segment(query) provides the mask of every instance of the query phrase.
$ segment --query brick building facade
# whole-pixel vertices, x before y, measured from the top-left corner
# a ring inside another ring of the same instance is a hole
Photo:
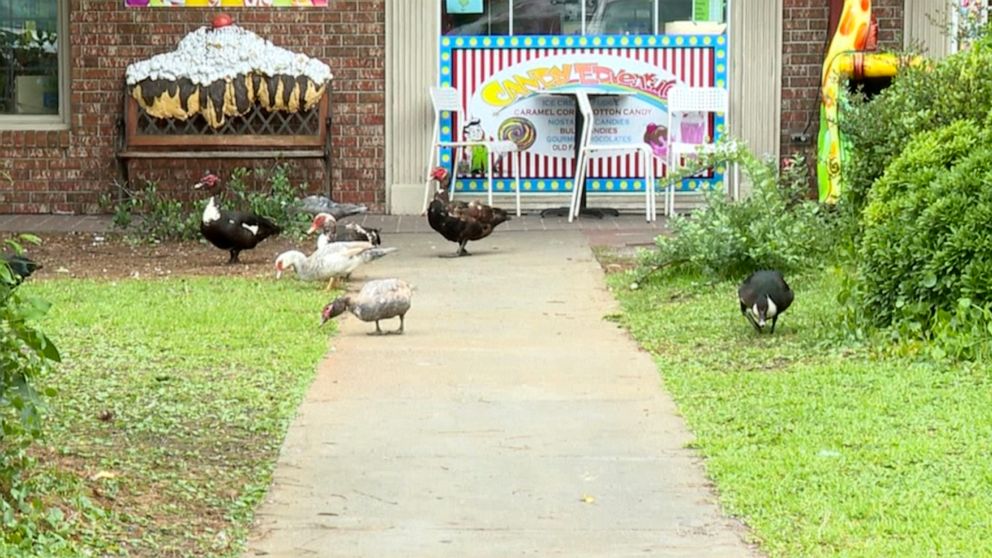
[[[69,130],[56,131],[0,130],[0,170],[9,174],[9,181],[0,175],[0,213],[100,212],[99,196],[113,192],[118,171],[115,153],[118,120],[122,113],[125,67],[134,61],[174,49],[181,37],[208,23],[217,10],[201,9],[127,9],[121,0],[69,0],[70,84]],[[332,180],[336,200],[362,203],[381,210],[384,203],[385,41],[384,0],[352,1],[330,0],[328,7],[304,9],[226,8],[239,25],[271,40],[274,44],[324,60],[334,72],[332,104],[333,118]],[[264,160],[228,160],[224,161],[166,160],[133,160],[129,169],[132,180],[155,180],[163,190],[188,197],[188,188],[207,168],[225,175],[231,168],[273,164]],[[304,180],[315,187],[323,183],[323,168],[318,160],[294,161],[295,181]]]
[[[115,153],[124,89],[124,70],[129,63],[173,49],[184,35],[209,22],[216,9],[125,9],[123,0],[68,0],[70,100],[68,130],[45,131],[5,129],[0,121],[0,213],[100,213],[99,197],[114,192],[114,181],[119,175]],[[406,0],[330,0],[326,8],[227,8],[237,23],[283,47],[327,61],[333,72],[332,183],[335,200],[368,204],[373,211],[385,211],[387,198],[386,3]],[[780,156],[802,151],[813,160],[818,122],[818,89],[828,30],[830,0],[782,0]],[[266,166],[273,162],[252,160],[201,161],[203,160],[131,160],[129,173],[133,181],[155,180],[161,189],[182,198],[191,195],[187,187],[207,169],[224,174],[239,166]],[[873,0],[873,11],[879,23],[880,48],[902,48],[905,7],[911,0]],[[324,183],[322,164],[314,159],[293,161],[294,181],[305,181],[316,190]],[[794,141],[794,135],[806,131],[807,142]]]

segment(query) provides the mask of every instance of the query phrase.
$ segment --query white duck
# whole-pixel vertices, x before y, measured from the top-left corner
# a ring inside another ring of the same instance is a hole
[[[317,250],[308,257],[304,253],[295,250],[284,252],[277,257],[275,264],[277,278],[281,277],[282,272],[290,268],[295,270],[299,279],[306,281],[329,280],[327,288],[334,288],[338,278],[347,276],[360,265],[382,257],[398,249],[394,247],[384,248],[375,247],[370,242],[335,242],[327,245],[323,248]]]
[[[361,320],[367,322],[374,321],[376,325],[375,334],[380,335],[384,332],[380,329],[379,321],[399,316],[401,326],[393,333],[402,334],[404,330],[404,318],[411,306],[412,286],[400,279],[384,279],[367,282],[357,295],[348,295],[340,297],[325,306],[322,312],[321,326],[332,318],[349,311]]]

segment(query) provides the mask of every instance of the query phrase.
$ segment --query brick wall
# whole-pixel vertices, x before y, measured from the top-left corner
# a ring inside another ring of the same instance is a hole
[[[801,152],[812,165],[815,161],[816,141],[819,128],[819,86],[827,39],[829,11],[829,0],[784,0],[783,29],[782,105],[781,126],[781,154],[783,158]],[[873,0],[872,10],[879,24],[879,48],[899,50],[902,46],[904,0]],[[804,131],[809,139],[804,143],[791,141],[792,135]]]
[[[118,172],[114,152],[117,120],[121,112],[125,68],[131,62],[174,49],[183,35],[207,23],[220,9],[123,8],[123,0],[70,0],[71,86],[70,130],[57,132],[0,131],[0,168],[11,175],[12,183],[0,178],[0,213],[100,212],[97,202],[102,193],[111,193]],[[224,8],[240,25],[286,48],[319,58],[330,65],[333,73],[333,147],[332,182],[335,200],[367,203],[375,210],[382,210],[385,201],[384,134],[385,112],[385,0],[350,1],[330,0],[327,8]],[[188,187],[207,168],[224,176],[234,166],[267,167],[275,161],[142,161],[130,162],[131,181],[157,180],[161,188],[183,198],[190,195]],[[320,191],[324,181],[320,161],[292,161],[294,181],[306,181],[314,191]]]

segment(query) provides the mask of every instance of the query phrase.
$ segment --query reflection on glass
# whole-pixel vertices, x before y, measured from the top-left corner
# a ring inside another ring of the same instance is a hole
[[[653,0],[599,0],[595,9],[591,14],[587,13],[589,19],[586,29],[587,34],[594,35],[627,35],[650,34],[654,33],[653,19],[654,15],[654,5]],[[681,0],[688,3],[693,0]]]
[[[59,106],[57,39],[57,0],[0,0],[0,114],[57,114]]]
[[[577,0],[513,0],[513,35],[548,35],[581,34],[581,6]]]
[[[509,0],[443,0],[442,7],[442,35],[509,35]]]
[[[512,0],[512,15],[510,8],[511,0],[442,0],[442,31],[444,35],[575,35],[583,33],[582,18],[585,13],[585,35],[640,35],[666,32],[666,24],[674,22],[709,22],[722,23],[726,21],[726,0]]]

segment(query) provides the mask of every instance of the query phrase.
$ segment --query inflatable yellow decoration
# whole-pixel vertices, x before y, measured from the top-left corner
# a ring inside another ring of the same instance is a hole
[[[823,67],[821,82],[820,128],[818,142],[817,170],[820,202],[835,203],[840,195],[843,163],[845,158],[844,147],[838,124],[838,102],[841,83],[848,78],[879,77],[890,77],[896,74],[900,66],[900,59],[893,54],[863,52],[874,47],[873,26],[871,11],[871,0],[846,0]]]

